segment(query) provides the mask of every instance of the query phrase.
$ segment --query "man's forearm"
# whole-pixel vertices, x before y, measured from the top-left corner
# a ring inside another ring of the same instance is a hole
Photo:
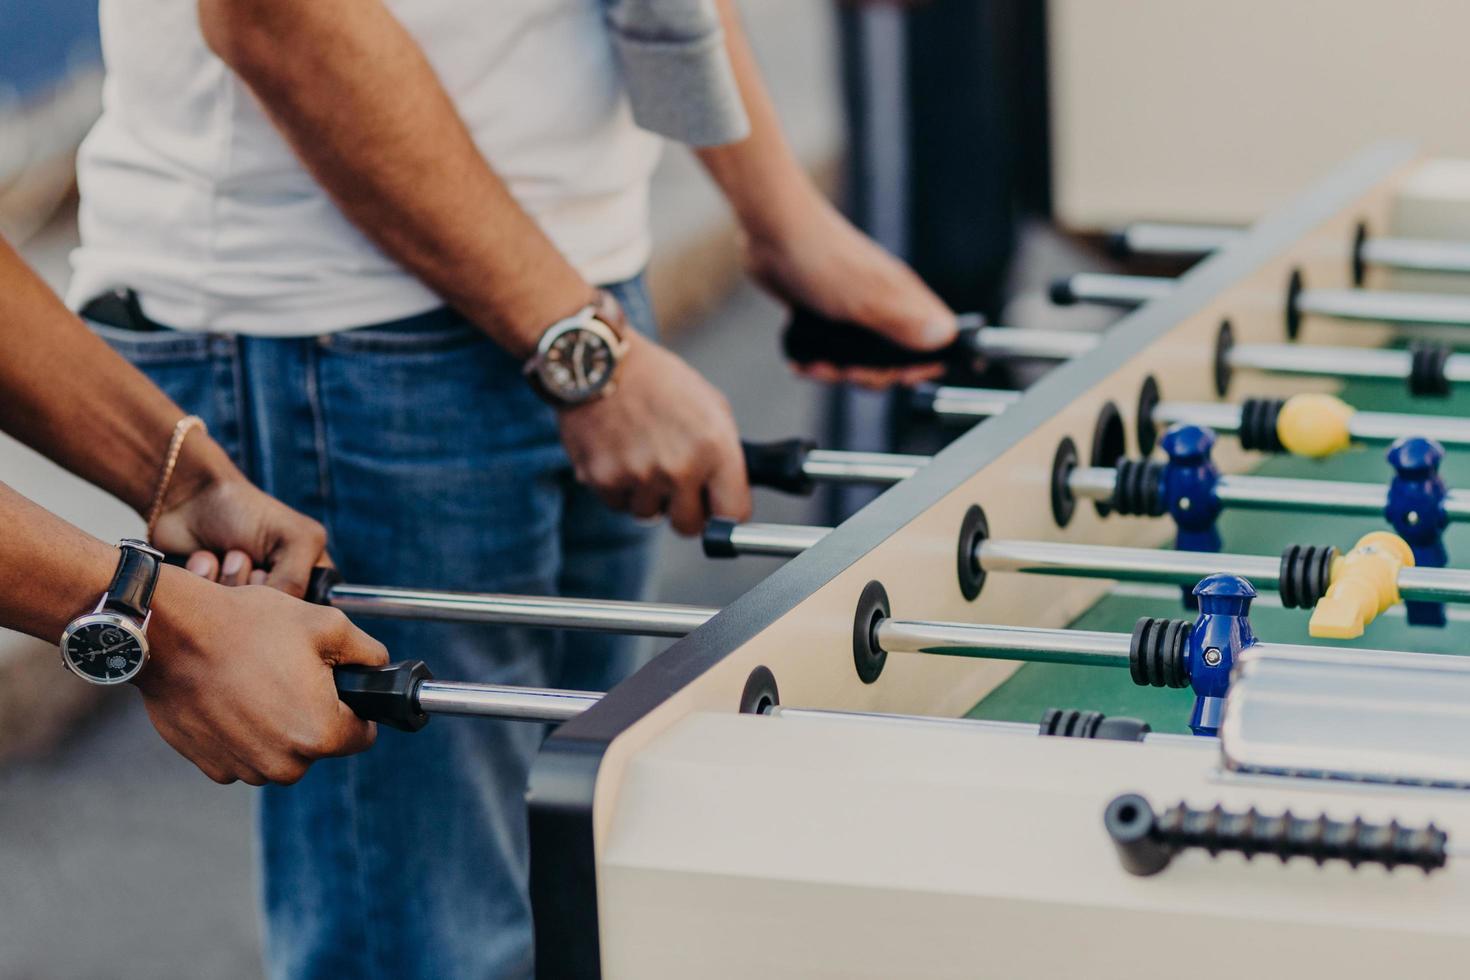
[[[127,503],[141,513],[149,506],[172,433],[183,412],[142,374],[83,325],[24,263],[11,247],[0,240],[0,393],[0,429]],[[215,444],[197,435],[190,435],[180,459],[179,480],[203,479],[231,466]]]
[[[0,483],[0,525],[6,528],[5,538],[0,543],[0,625],[48,640],[58,640],[69,621],[97,600],[107,586],[117,562],[117,551],[22,497],[6,485]]]
[[[480,153],[419,46],[379,0],[199,0],[201,24],[210,47],[246,81],[311,172],[344,211],[376,244],[509,350],[525,357],[547,324],[572,313],[589,297],[590,287],[520,207]]]
[[[817,192],[781,132],[780,122],[732,0],[717,0],[728,50],[740,93],[750,120],[750,135],[741,142],[694,151],[734,210],[741,225],[747,232],[758,237],[777,238],[784,234],[788,222],[797,220]]]

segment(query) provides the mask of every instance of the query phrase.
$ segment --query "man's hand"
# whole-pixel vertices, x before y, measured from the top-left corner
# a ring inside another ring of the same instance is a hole
[[[765,236],[749,235],[745,244],[749,272],[780,299],[808,306],[834,320],[852,322],[907,347],[922,350],[941,349],[956,337],[955,314],[905,265],[856,229],[827,202],[813,193],[798,217],[781,223],[781,230]],[[799,369],[805,375],[824,382],[851,381],[874,389],[896,384],[914,384],[937,377],[944,370],[941,364],[888,369],[854,367],[842,368],[819,362]]]
[[[153,724],[166,742],[216,782],[293,783],[318,759],[349,754],[368,748],[375,738],[375,726],[358,718],[337,696],[331,668],[335,664],[381,665],[388,661],[386,648],[357,628],[339,610],[307,604],[265,587],[224,588],[177,568],[165,567],[160,574],[149,633],[152,655],[137,681]]]
[[[750,515],[751,502],[742,449],[729,406],[723,395],[675,355],[637,334],[630,336],[630,347],[615,391],[595,402],[562,410],[559,417],[562,439],[578,479],[593,488],[608,505],[647,519],[667,512],[676,531],[688,535],[697,534],[712,515],[745,521]]]
[[[780,122],[739,19],[735,0],[717,0],[731,63],[751,125],[750,135],[738,143],[696,150],[698,157],[725,195],[747,237],[746,248],[749,271],[779,298],[812,308],[828,318],[865,327],[904,346],[927,351],[943,347],[956,336],[955,314],[907,267],[854,228],[818,192],[781,133]],[[880,370],[813,364],[802,373],[825,381],[850,380],[872,388],[928,380],[942,372],[939,366]]]
[[[189,434],[153,534],[153,545],[169,554],[191,553],[187,568],[202,577],[228,585],[264,584],[299,598],[304,594],[313,566],[327,562],[325,529],[317,522],[289,508],[252,485],[227,458],[222,449],[201,433]]]

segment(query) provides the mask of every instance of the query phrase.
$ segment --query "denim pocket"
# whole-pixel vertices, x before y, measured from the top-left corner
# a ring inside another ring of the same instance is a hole
[[[87,320],[88,327],[117,352],[135,365],[199,362],[209,359],[212,344],[216,336],[207,333],[176,331],[167,329],[144,331],[126,329]]]

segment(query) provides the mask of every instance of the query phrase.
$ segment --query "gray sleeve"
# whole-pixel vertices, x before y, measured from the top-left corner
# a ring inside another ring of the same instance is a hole
[[[713,0],[605,0],[607,15],[636,122],[645,129],[694,146],[713,146],[740,140],[749,134],[749,123],[724,44],[724,35]]]

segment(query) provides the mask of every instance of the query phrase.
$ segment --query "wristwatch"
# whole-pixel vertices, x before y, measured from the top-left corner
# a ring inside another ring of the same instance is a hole
[[[164,556],[140,539],[124,539],[119,542],[120,558],[113,580],[92,611],[77,617],[67,626],[60,643],[63,664],[76,675],[93,684],[113,685],[127,682],[136,677],[147,662],[149,649],[146,632],[151,614],[150,605]]]
[[[626,316],[610,293],[599,290],[593,303],[569,317],[552,324],[541,336],[534,354],[526,363],[523,370],[534,390],[545,400],[557,407],[578,405],[609,394],[614,390],[618,370],[628,350]]]

